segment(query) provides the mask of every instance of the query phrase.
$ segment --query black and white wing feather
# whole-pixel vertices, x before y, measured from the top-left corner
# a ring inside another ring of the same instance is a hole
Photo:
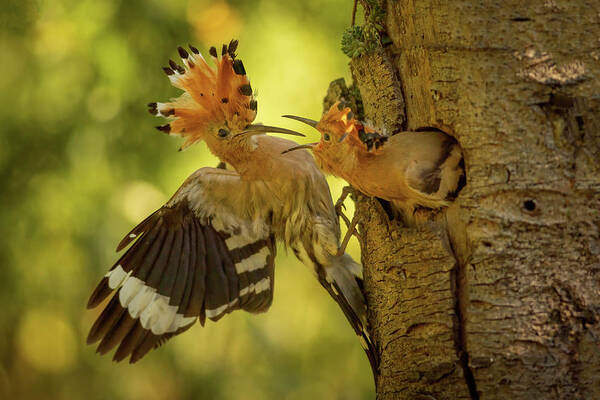
[[[114,292],[112,297],[90,330],[87,343],[100,342],[97,351],[103,354],[118,346],[113,360],[120,361],[130,356],[130,363],[136,362],[150,350],[159,346],[170,338],[190,328],[199,317],[202,326],[207,318],[216,321],[233,310],[240,309],[255,313],[267,310],[272,302],[275,248],[274,240],[267,225],[261,221],[251,221],[232,214],[220,215],[224,211],[211,205],[213,201],[207,191],[197,190],[208,180],[218,180],[221,174],[203,168],[190,177],[168,203],[152,214],[130,232],[118,245],[117,252],[132,244],[101,281],[89,299],[88,308],[95,308]]]

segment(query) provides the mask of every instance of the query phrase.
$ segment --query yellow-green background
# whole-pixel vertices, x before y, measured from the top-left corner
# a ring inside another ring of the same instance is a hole
[[[166,200],[193,170],[216,163],[202,144],[178,154],[179,140],[161,134],[152,127],[162,122],[146,113],[146,103],[177,95],[160,68],[176,55],[176,46],[191,43],[206,52],[208,47],[240,38],[239,52],[259,97],[258,121],[299,129],[299,124],[279,118],[285,112],[319,118],[322,98],[331,79],[348,76],[347,60],[339,49],[340,36],[351,20],[352,0],[255,1],[77,0],[4,0],[0,17],[0,194],[0,399],[372,399],[372,380],[366,357],[345,318],[304,267],[281,249],[277,262],[274,304],[269,312],[256,317],[239,311],[203,328],[198,325],[133,365],[112,363],[110,356],[96,356],[94,347],[85,345],[85,337],[98,311],[84,310],[88,295],[115,259],[114,246],[129,229]],[[341,191],[341,182],[331,180],[334,197]],[[351,253],[358,259],[358,245],[351,241]]]

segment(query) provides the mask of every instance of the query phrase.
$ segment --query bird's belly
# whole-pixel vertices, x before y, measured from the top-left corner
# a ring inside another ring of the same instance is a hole
[[[403,183],[400,179],[396,180],[385,172],[383,171],[378,171],[374,173],[368,169],[359,172],[352,176],[344,177],[348,182],[367,196],[376,197],[390,201],[394,200],[399,201],[403,201],[407,197],[403,194],[407,192],[402,190]]]
[[[303,191],[291,182],[280,182],[277,184],[271,182],[266,185],[269,189],[261,193],[262,198],[260,202],[255,202],[269,206],[261,215],[268,215],[269,222],[273,234],[278,241],[283,241],[287,246],[304,232],[310,229],[310,213],[306,208],[306,203]]]

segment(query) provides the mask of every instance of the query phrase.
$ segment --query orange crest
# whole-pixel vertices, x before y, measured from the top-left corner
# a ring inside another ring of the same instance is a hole
[[[327,132],[333,135],[339,141],[347,141],[351,146],[371,152],[373,147],[377,150],[387,141],[388,137],[377,132],[372,128],[353,118],[353,114],[350,108],[345,106],[345,104],[337,100],[322,117],[317,126],[317,129],[322,132]]]
[[[256,118],[257,104],[242,61],[236,58],[237,40],[233,40],[227,45],[223,45],[220,60],[215,47],[211,47],[209,52],[217,68],[210,67],[198,50],[190,45],[191,54],[181,47],[177,48],[185,67],[183,67],[170,60],[169,66],[163,69],[174,86],[185,91],[182,95],[166,103],[148,103],[150,113],[171,119],[171,123],[156,128],[166,133],[184,137],[185,141],[182,149],[202,139],[202,133],[211,126],[226,126],[233,131],[241,131]]]

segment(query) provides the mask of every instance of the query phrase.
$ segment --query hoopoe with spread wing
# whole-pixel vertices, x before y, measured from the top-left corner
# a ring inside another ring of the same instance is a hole
[[[191,52],[178,47],[185,68],[172,61],[165,71],[173,85],[183,90],[183,95],[169,102],[148,104],[150,113],[171,119],[169,123],[158,127],[161,131],[186,139],[182,148],[204,140],[211,152],[234,169],[200,168],[189,177],[165,205],[149,216],[129,233],[118,246],[117,252],[132,244],[101,281],[89,299],[88,308],[94,308],[116,291],[92,327],[88,337],[88,343],[99,341],[98,352],[104,354],[119,345],[113,360],[118,361],[130,356],[130,362],[136,362],[150,350],[189,328],[199,319],[203,326],[206,318],[216,321],[238,308],[254,313],[266,311],[273,300],[275,243],[279,240],[292,249],[298,258],[311,269],[318,280],[340,306],[361,340],[372,366],[376,368],[376,353],[366,329],[366,304],[358,283],[363,270],[348,254],[337,255],[340,230],[327,183],[311,156],[303,151],[284,157],[281,152],[298,143],[263,134],[269,132],[302,135],[286,129],[253,124],[257,111],[257,104],[242,61],[236,58],[237,40],[223,46],[220,59],[214,46],[209,52],[217,68],[211,68],[196,48],[190,46]]]
[[[346,107],[341,102],[335,102],[319,121],[291,115],[283,116],[303,122],[317,129],[322,134],[319,142],[296,146],[286,150],[285,153],[301,149],[311,149],[317,163],[323,171],[342,178],[366,195],[380,198],[391,202],[394,207],[401,212],[406,222],[410,224],[415,222],[414,217],[415,209],[420,206],[433,209],[437,209],[448,206],[464,183],[464,162],[461,149],[455,139],[439,131],[401,132],[391,136],[382,135],[369,126],[354,119],[350,108]]]

